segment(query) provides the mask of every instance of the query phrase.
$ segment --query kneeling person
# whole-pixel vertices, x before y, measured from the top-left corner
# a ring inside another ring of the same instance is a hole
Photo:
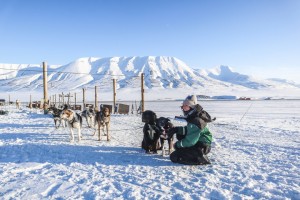
[[[192,95],[187,97],[184,101],[182,107],[183,112],[186,120],[188,122],[187,126],[181,127],[175,127],[169,130],[168,134],[171,135],[176,133],[177,141],[174,145],[175,150],[170,156],[171,161],[175,163],[185,164],[192,165],[199,165],[210,164],[210,162],[206,155],[211,151],[212,134],[206,126],[207,122],[211,122],[211,119],[206,120],[205,116],[202,117],[203,113],[209,116],[197,102],[196,96]]]

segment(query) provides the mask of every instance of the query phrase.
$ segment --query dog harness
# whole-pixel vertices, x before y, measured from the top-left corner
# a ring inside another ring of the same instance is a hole
[[[73,119],[68,122],[72,125],[73,129],[74,128],[73,124],[77,122],[79,122],[79,118],[77,113],[73,113],[75,114]]]

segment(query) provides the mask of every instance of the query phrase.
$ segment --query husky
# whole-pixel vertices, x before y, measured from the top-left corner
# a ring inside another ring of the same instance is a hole
[[[96,113],[95,113],[94,109],[90,108],[87,108],[87,109],[81,112],[81,116],[84,118],[86,118],[87,124],[90,129],[93,125],[94,122],[95,124],[95,117]]]
[[[52,106],[48,108],[49,113],[51,113],[53,117],[56,130],[57,129],[60,127],[61,124],[64,128],[66,126],[65,121],[66,120],[62,120],[60,116],[63,110],[61,109],[56,108],[55,106]]]
[[[106,131],[107,141],[110,141],[110,135],[109,131],[110,125],[110,111],[108,107],[103,107],[102,110],[97,112],[96,115],[95,120],[95,124],[96,128],[94,134],[92,135],[95,135],[98,127],[98,139],[100,142],[101,138],[101,127],[104,133],[104,128],[106,128]]]
[[[70,141],[73,142],[74,142],[74,136],[73,129],[77,129],[78,131],[78,142],[80,142],[82,137],[81,134],[82,122],[82,118],[79,114],[74,111],[70,109],[67,109],[63,110],[60,116],[62,120],[63,119],[66,120],[67,123],[70,131]]]

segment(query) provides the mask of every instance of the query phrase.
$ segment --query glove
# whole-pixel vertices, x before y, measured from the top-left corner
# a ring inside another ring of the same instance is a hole
[[[168,138],[172,138],[174,134],[176,134],[178,131],[178,127],[172,127],[174,128],[170,128],[167,132]]]

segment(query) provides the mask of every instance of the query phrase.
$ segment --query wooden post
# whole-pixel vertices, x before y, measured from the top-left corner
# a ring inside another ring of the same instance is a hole
[[[97,111],[98,111],[98,105],[97,92],[97,86],[95,86],[95,106],[94,110]]]
[[[69,91],[68,98],[68,105],[70,105],[70,93]]]
[[[59,107],[61,105],[62,99],[62,97],[59,93]]]
[[[48,88],[47,81],[48,83],[47,76],[47,63],[45,62],[43,62],[43,79],[44,95],[44,109],[45,111],[48,107]],[[45,112],[44,110],[44,114],[48,114]]]
[[[64,98],[64,93],[62,91],[62,99],[63,107],[65,103]]]
[[[8,105],[10,105],[10,93],[9,96]]]
[[[83,88],[83,109],[85,109],[85,88]]]
[[[76,93],[75,91],[74,98],[74,103],[76,107]]]
[[[30,93],[30,99],[29,108],[32,109],[32,98]]]
[[[141,112],[144,112],[144,73],[142,73],[141,76]]]
[[[115,113],[116,109],[115,111],[116,105],[116,79],[113,79],[113,113]]]

